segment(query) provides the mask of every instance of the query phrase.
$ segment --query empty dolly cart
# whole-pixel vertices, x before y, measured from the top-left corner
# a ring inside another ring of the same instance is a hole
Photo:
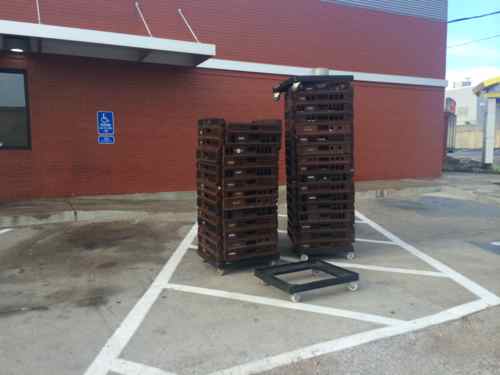
[[[343,284],[347,284],[349,291],[356,291],[358,287],[359,274],[320,260],[310,260],[305,262],[287,263],[273,266],[258,268],[255,271],[255,276],[262,280],[265,284],[273,286],[289,294],[292,302],[300,302],[302,293],[309,291],[333,286]],[[327,278],[300,283],[286,282],[281,276],[294,274],[310,270],[315,276],[318,272],[330,276]]]

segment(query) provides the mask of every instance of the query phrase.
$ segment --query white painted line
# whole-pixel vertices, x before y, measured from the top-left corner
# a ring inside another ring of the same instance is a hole
[[[198,246],[193,245],[189,245],[189,249],[193,249],[197,250],[198,248]]]
[[[355,223],[358,224],[367,224],[367,222],[360,220],[355,220]]]
[[[355,241],[358,242],[370,243],[379,244],[384,244],[397,246],[399,245],[394,242],[390,241],[375,240],[360,238],[356,238]]]
[[[111,366],[110,371],[112,371],[124,375],[176,375],[170,372],[166,372],[157,368],[148,366],[143,364],[133,362],[117,358],[119,359],[114,360]]]
[[[150,287],[132,309],[127,316],[107,342],[85,373],[85,375],[106,375],[114,361],[119,357],[121,353],[140,326],[153,305],[156,301],[163,290],[164,286],[169,282],[175,270],[183,257],[188,250],[189,246],[195,237],[197,230],[197,225],[195,224],[177,248],[164,267],[157,276]]]
[[[284,214],[278,214],[279,217],[283,217],[287,218],[288,216]]]
[[[333,308],[316,305],[301,303],[297,303],[271,298],[257,296],[212,289],[203,288],[191,286],[174,284],[168,284],[166,288],[178,291],[198,294],[235,300],[271,306],[315,313],[357,320],[384,325],[393,325],[402,323],[404,321],[398,319],[388,318],[382,316],[362,313],[353,311]]]
[[[402,240],[398,237],[376,223],[372,221],[356,210],[356,214],[369,224],[373,228],[398,245],[407,251],[430,265],[437,270],[446,274],[457,283],[465,288],[491,305],[496,305],[500,303],[500,298],[486,289],[452,269],[443,263],[433,258],[419,250],[418,249]]]
[[[13,230],[14,229],[8,228],[4,229],[0,229],[0,235],[3,234],[7,233]]]
[[[313,345],[307,347],[248,363],[212,373],[211,375],[246,375],[255,374],[271,370],[275,368],[287,365],[319,356],[343,350],[390,337],[401,335],[410,332],[419,330],[449,321],[458,319],[470,314],[486,309],[489,305],[484,302],[479,300],[470,303],[455,307],[428,317],[422,318],[392,326],[385,327],[337,339]]]
[[[278,233],[288,234],[289,233],[285,230],[278,230]]]
[[[438,277],[443,278],[448,278],[448,275],[439,272],[419,270],[400,268],[387,267],[370,265],[357,264],[332,261],[327,261],[330,263],[336,265],[340,267],[348,268],[363,269],[367,270],[385,272],[406,274],[422,276]]]

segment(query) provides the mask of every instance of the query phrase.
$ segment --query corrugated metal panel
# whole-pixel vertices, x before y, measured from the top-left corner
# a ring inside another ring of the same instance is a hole
[[[319,1],[360,7],[378,10],[391,13],[434,19],[442,21],[447,21],[447,0],[321,0]]]

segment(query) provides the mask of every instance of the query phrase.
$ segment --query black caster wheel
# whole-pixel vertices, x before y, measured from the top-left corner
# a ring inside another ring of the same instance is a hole
[[[217,270],[217,274],[220,276],[224,276],[226,274],[226,270],[222,269],[223,268],[218,268]]]
[[[356,258],[356,256],[354,252],[348,252],[346,255],[346,259],[348,260],[352,260]]]
[[[348,284],[348,287],[347,285],[349,291],[354,292],[358,290],[359,286],[357,282],[352,282]]]

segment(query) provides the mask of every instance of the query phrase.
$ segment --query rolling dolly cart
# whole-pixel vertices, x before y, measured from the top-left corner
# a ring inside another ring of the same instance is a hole
[[[354,93],[353,76],[327,76],[299,76],[290,78],[273,89],[277,100],[282,93],[285,98],[285,130],[288,222],[287,229],[294,250],[302,261],[318,257],[344,256],[351,261],[355,256],[353,244],[355,239],[354,214],[355,188],[353,179],[354,175]]]
[[[255,276],[262,280],[265,284],[273,286],[289,294],[293,302],[300,302],[301,298],[301,293],[309,291],[342,284],[347,284],[348,290],[352,291],[356,291],[358,287],[359,274],[355,272],[336,266],[321,260],[311,260],[303,262],[290,263],[258,268],[255,271]],[[301,272],[311,270],[314,274],[322,272],[332,277],[324,279],[298,284],[288,282],[280,278],[279,276]]]

